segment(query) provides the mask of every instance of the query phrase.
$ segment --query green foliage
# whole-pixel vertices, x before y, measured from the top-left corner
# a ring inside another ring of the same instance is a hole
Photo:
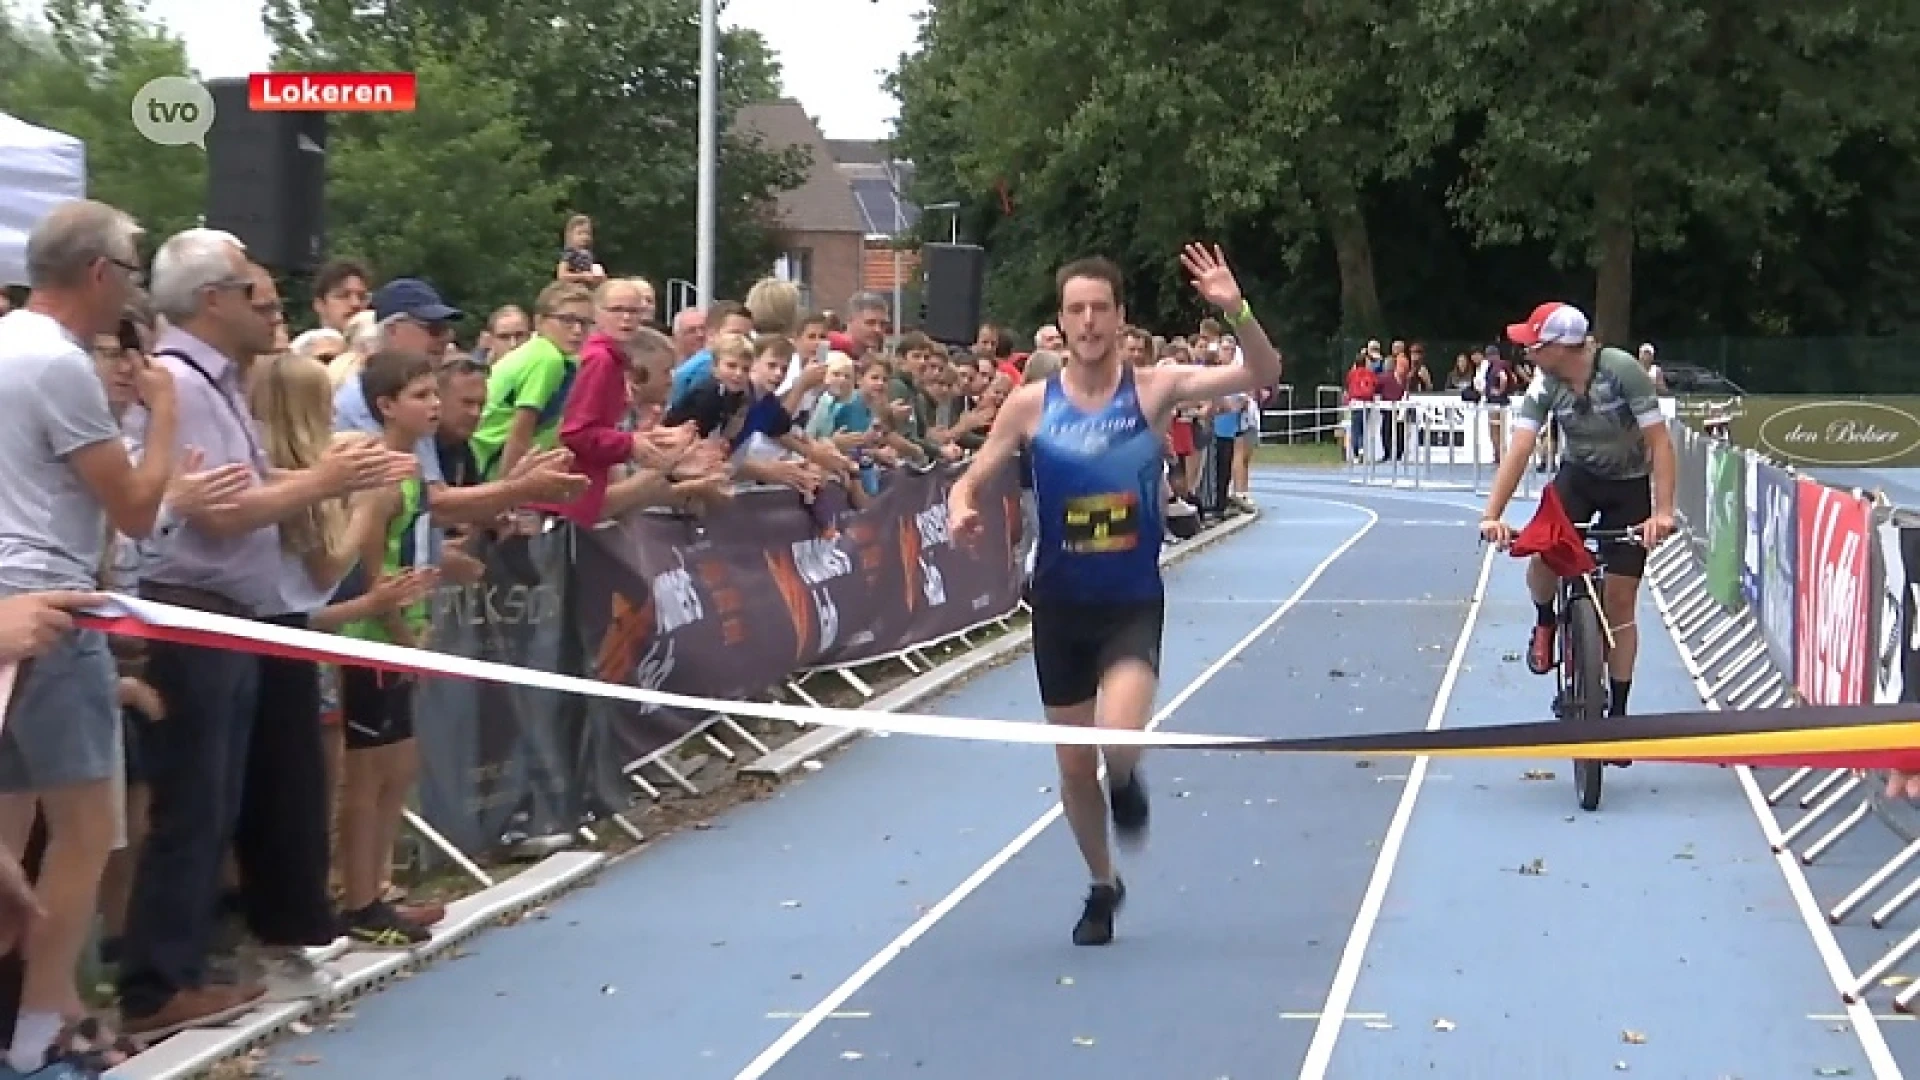
[[[565,216],[584,211],[596,220],[596,255],[611,272],[647,276],[663,289],[670,278],[694,278],[700,9],[696,0],[267,0],[264,18],[280,70],[399,70],[418,75],[418,108],[411,114],[336,115],[329,120],[328,252],[366,260],[383,277],[414,273],[432,279],[455,302],[478,312],[508,301],[527,304],[554,273]],[[86,141],[91,195],[127,209],[158,236],[196,224],[205,204],[205,159],[197,147],[154,147],[131,123],[132,96],[151,77],[191,74],[183,45],[148,20],[136,0],[46,0],[42,27],[7,9],[0,0],[0,101],[11,115]],[[800,184],[804,162],[728,134],[720,157],[716,285],[724,295],[738,295],[771,264],[775,249],[767,216],[773,194]],[[780,73],[762,39],[735,30],[721,40],[722,132],[740,106],[777,96]],[[290,315],[302,319],[297,287],[288,290]]]
[[[89,195],[128,210],[156,238],[197,223],[204,206],[205,156],[195,147],[160,147],[147,142],[132,125],[131,110],[136,91],[154,77],[179,74],[187,69],[184,44],[143,20],[123,2],[92,6],[74,0],[51,0],[45,8],[48,27],[33,26],[12,11],[0,6],[0,104],[18,119],[79,138],[86,143]]]
[[[916,162],[918,198],[963,203],[962,231],[990,249],[992,314],[1026,327],[1051,313],[1051,268],[1078,254],[1106,252],[1130,272],[1129,311],[1143,322],[1177,331],[1197,315],[1173,265],[1178,245],[1193,237],[1226,242],[1255,302],[1294,340],[1348,333],[1482,340],[1542,299],[1563,295],[1587,305],[1610,340],[1677,334],[1821,333],[1920,326],[1913,255],[1920,247],[1920,210],[1914,210],[1920,5],[1903,0],[1426,0],[1416,5],[1367,0],[940,0],[891,84],[902,103],[896,149]],[[944,238],[945,215],[930,215],[926,238]]]
[[[699,6],[691,0],[401,0],[371,6],[348,0],[268,0],[265,19],[282,70],[387,67],[412,70],[427,56],[443,56],[452,63],[452,78],[494,79],[506,92],[500,100],[532,143],[556,197],[547,224],[527,239],[536,241],[547,277],[557,259],[564,217],[577,210],[594,216],[596,253],[610,270],[632,270],[663,282],[694,277],[697,194]],[[774,252],[766,211],[771,195],[801,183],[800,163],[729,135],[720,150],[716,288],[737,296],[770,265]],[[740,106],[777,96],[779,73],[763,41],[750,32],[724,33],[720,71],[722,132]]]

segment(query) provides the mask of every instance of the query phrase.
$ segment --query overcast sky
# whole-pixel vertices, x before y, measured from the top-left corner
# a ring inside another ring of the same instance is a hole
[[[816,118],[829,138],[876,139],[891,135],[897,106],[881,87],[882,73],[896,65],[898,56],[913,46],[916,16],[928,0],[730,0],[722,24],[754,28],[767,39],[783,68],[785,95],[799,100]],[[203,77],[237,76],[264,69],[270,49],[260,23],[257,0],[149,0],[149,12],[185,39],[191,62]]]

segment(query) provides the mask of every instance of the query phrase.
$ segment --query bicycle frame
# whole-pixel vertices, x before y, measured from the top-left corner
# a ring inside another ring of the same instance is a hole
[[[1556,611],[1563,623],[1574,589],[1583,588],[1588,598],[1593,602],[1599,621],[1607,652],[1611,653],[1616,644],[1613,628],[1602,599],[1605,578],[1604,563],[1593,570],[1575,577],[1562,578],[1556,588]],[[1584,545],[1599,564],[1607,547],[1614,544],[1638,542],[1638,528],[1603,530],[1579,524],[1575,527],[1581,532]]]

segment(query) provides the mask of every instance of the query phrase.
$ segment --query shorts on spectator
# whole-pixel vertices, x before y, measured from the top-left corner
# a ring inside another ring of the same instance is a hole
[[[340,694],[346,750],[374,749],[402,742],[414,736],[412,709],[415,681],[413,677],[380,672],[362,667],[345,667],[340,672]]]
[[[52,649],[22,666],[0,738],[0,792],[21,793],[110,780],[114,777],[121,736],[115,665],[103,632],[79,629],[66,634]]]

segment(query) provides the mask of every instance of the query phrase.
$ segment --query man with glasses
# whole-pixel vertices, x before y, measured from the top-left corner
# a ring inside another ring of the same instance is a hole
[[[1513,544],[1515,529],[1500,519],[1532,457],[1538,433],[1551,417],[1561,433],[1562,463],[1551,484],[1572,523],[1587,524],[1597,513],[1601,530],[1641,527],[1640,543],[1611,544],[1603,553],[1606,575],[1602,604],[1615,639],[1609,659],[1609,716],[1625,715],[1637,653],[1636,604],[1648,552],[1674,532],[1675,451],[1651,380],[1633,355],[1590,339],[1587,316],[1569,304],[1550,302],[1537,307],[1527,321],[1507,327],[1508,338],[1525,349],[1540,373],[1523,396],[1514,421],[1512,441],[1494,479],[1480,532],[1503,550]],[[1537,555],[1529,563],[1526,581],[1537,611],[1528,652],[1528,666],[1536,675],[1551,672],[1555,662],[1555,575]]]

